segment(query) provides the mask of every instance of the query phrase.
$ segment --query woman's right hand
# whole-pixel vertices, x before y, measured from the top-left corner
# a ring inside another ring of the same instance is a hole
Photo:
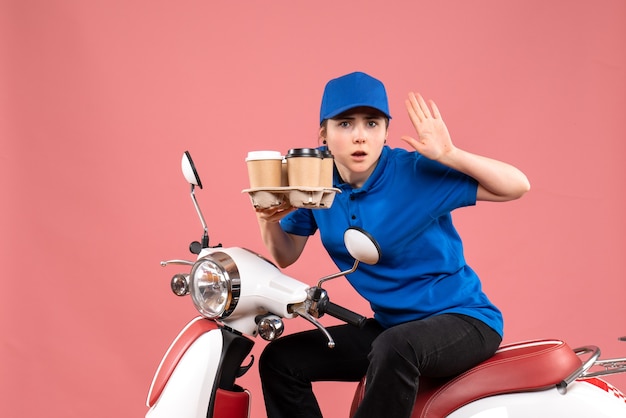
[[[296,208],[292,206],[288,200],[284,200],[280,205],[274,206],[267,208],[257,208],[256,211],[258,219],[270,223],[277,223],[288,214],[294,211]]]

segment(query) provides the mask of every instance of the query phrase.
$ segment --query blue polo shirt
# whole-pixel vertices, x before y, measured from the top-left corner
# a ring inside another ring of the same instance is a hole
[[[346,277],[359,294],[369,301],[375,317],[382,326],[386,327],[443,313],[455,313],[467,315],[483,321],[502,336],[503,324],[501,312],[489,300],[482,290],[480,279],[465,261],[462,242],[452,222],[451,211],[457,208],[476,204],[477,183],[473,178],[428,159],[415,152],[385,146],[375,169],[363,187],[355,189],[341,179],[335,169],[333,185],[343,192],[337,193],[330,209],[298,209],[281,220],[281,227],[288,233],[305,236],[312,235],[319,229],[323,245],[340,270],[350,269],[354,261],[348,253],[343,241],[344,231],[351,226],[361,227],[377,239],[382,255],[377,265],[360,264],[357,270]]]

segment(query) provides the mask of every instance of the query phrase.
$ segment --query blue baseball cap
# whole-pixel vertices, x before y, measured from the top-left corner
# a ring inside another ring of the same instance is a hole
[[[324,120],[332,118],[348,110],[358,107],[370,107],[382,112],[387,118],[391,119],[386,91],[382,82],[362,72],[355,72],[330,80],[325,87],[322,99],[320,113],[320,126]]]

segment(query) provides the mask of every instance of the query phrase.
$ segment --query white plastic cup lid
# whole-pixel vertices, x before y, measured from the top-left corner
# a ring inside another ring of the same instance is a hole
[[[283,157],[279,151],[260,150],[262,151],[250,151],[247,156],[246,161],[261,160],[266,160],[277,159],[282,161]]]

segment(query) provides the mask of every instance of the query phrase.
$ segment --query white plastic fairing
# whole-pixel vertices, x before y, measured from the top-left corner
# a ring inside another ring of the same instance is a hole
[[[228,248],[206,249],[198,256],[202,257],[216,251],[228,254],[237,265],[241,281],[240,296],[236,308],[228,317],[220,320],[225,324],[234,329],[247,335],[256,336],[257,328],[255,317],[261,314],[270,312],[284,318],[292,318],[296,315],[288,310],[290,305],[303,302],[307,296],[308,285],[283,274],[277,267],[253,252],[237,247]]]
[[[603,418],[626,417],[626,401],[620,393],[611,393],[585,381],[575,381],[569,386],[566,395],[560,394],[556,388],[542,391],[517,393],[494,396],[475,401],[451,413],[447,418],[518,418],[541,417],[596,418]]]
[[[206,418],[210,399],[223,348],[223,340],[221,330],[217,329],[202,335],[189,347],[172,373],[159,399],[146,415],[146,418]]]

